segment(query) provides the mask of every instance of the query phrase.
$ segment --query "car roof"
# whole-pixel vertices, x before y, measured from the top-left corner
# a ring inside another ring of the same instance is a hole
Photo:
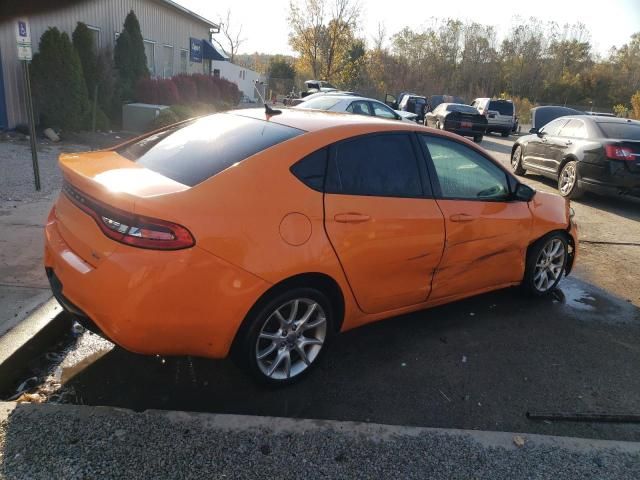
[[[409,130],[413,129],[411,124],[394,120],[389,120],[373,116],[356,115],[348,113],[309,109],[289,108],[280,108],[281,113],[276,115],[267,115],[263,108],[252,108],[250,109],[242,109],[226,112],[230,114],[248,117],[272,122],[310,132],[317,131],[334,127],[341,125],[359,125],[363,126],[370,125],[374,127],[401,125],[405,129]],[[371,100],[364,97],[354,97],[352,98]]]

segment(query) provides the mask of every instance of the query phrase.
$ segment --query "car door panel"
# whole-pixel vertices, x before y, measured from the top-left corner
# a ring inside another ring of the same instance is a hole
[[[500,166],[470,147],[448,139],[425,135],[420,135],[428,155],[430,172],[437,181],[436,191],[437,201],[445,219],[446,241],[442,260],[434,276],[430,302],[519,281],[524,274],[524,261],[532,219],[527,202],[511,201],[507,174]]]
[[[434,276],[431,300],[436,300],[468,292],[478,291],[488,287],[521,281],[524,273],[524,260],[532,218],[526,202],[487,202],[439,199],[438,204],[445,217],[446,241],[442,260]],[[459,217],[466,218],[460,221]]]
[[[338,143],[331,148],[325,186],[325,230],[342,266],[358,305],[365,313],[378,313],[425,302],[429,296],[434,272],[441,259],[445,236],[444,219],[435,199],[431,197],[428,182],[423,182],[424,169],[420,168],[417,146],[410,135],[405,133],[364,135]]]
[[[426,301],[431,289],[432,276],[441,259],[444,240],[444,220],[435,200],[429,199],[389,198],[326,194],[325,199],[325,219],[326,231],[342,265],[355,297],[362,310],[368,313],[377,313],[415,304]]]

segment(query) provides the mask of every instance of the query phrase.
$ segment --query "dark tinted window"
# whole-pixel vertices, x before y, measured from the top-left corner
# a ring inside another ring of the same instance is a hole
[[[421,135],[421,139],[428,150],[437,174],[443,199],[448,198],[478,200],[506,200],[509,196],[509,187],[506,173],[492,162],[473,150],[456,142],[441,138]]]
[[[337,144],[329,164],[326,191],[331,193],[358,195],[405,197],[419,197],[423,195],[417,161],[409,136],[404,134],[392,134],[390,135],[374,135],[361,137]]]
[[[640,124],[636,123],[601,122],[598,122],[598,125],[602,130],[606,138],[633,140],[640,140]]]
[[[502,101],[490,101],[488,110],[492,111],[496,111],[502,115],[509,115],[507,116],[513,115],[514,111],[513,104],[512,102]]]
[[[209,178],[256,153],[303,133],[304,131],[274,123],[230,114],[215,114],[167,129],[121,147],[117,152],[125,157],[136,162],[153,171],[186,185],[193,186]]]
[[[328,154],[327,149],[321,149],[307,156],[292,166],[291,171],[296,177],[312,189],[320,191],[323,191],[324,178],[326,170],[326,163]]]

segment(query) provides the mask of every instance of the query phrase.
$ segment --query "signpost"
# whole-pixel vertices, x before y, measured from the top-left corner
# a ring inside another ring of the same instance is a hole
[[[29,63],[32,59],[32,53],[30,27],[27,19],[23,18],[15,19],[18,59],[23,63],[24,82],[25,100],[29,126],[31,151],[32,155],[32,163],[34,174],[34,178],[36,191],[40,191],[41,187],[37,151],[35,127],[29,69]]]

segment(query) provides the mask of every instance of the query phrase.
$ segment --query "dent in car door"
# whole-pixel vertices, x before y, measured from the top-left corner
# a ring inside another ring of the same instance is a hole
[[[524,273],[524,262],[532,219],[531,213],[526,202],[509,201],[509,185],[504,170],[471,148],[451,140],[423,135],[422,139],[429,153],[431,166],[438,180],[438,204],[445,218],[446,238],[443,257],[434,278],[430,301],[468,294],[497,286],[521,281]]]
[[[358,304],[366,313],[377,313],[424,302],[429,295],[434,271],[441,259],[444,241],[444,221],[435,199],[425,198],[415,146],[409,134],[383,134],[364,136],[342,142],[332,147],[327,177],[325,199],[325,221],[326,231],[340,261]]]

